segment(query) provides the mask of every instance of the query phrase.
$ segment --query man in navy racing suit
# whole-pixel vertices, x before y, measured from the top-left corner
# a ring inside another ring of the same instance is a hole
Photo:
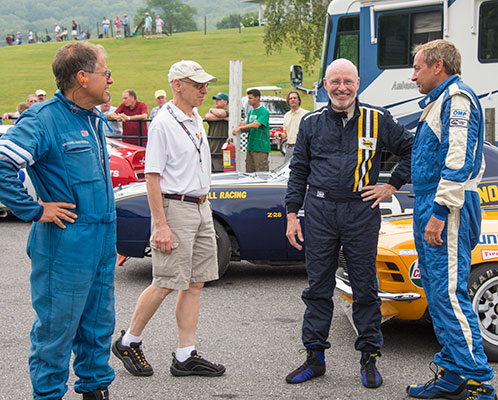
[[[361,103],[356,98],[359,82],[357,69],[349,60],[339,59],[329,64],[323,82],[331,100],[326,107],[306,115],[302,118],[293,158],[290,165],[291,171],[286,198],[287,216],[287,236],[291,244],[301,251],[302,247],[296,240],[296,236],[302,243],[303,237],[297,214],[304,202],[306,223],[305,254],[309,285],[303,292],[302,298],[306,306],[302,329],[302,339],[307,351],[306,362],[287,376],[287,383],[298,383],[325,374],[324,350],[330,347],[328,338],[333,311],[333,296],[338,256],[341,245],[348,267],[348,273],[353,292],[353,319],[358,332],[355,348],[361,352],[360,368],[362,384],[373,389],[381,385],[382,379],[376,367],[376,358],[383,343],[381,328],[381,316],[376,269],[377,242],[380,225],[379,201],[389,197],[410,178],[410,160],[412,135],[394,120],[387,110]],[[381,161],[381,154],[384,147],[402,158],[393,172],[388,184],[377,185]]]
[[[57,51],[52,66],[58,89],[53,98],[34,105],[22,114],[16,125],[0,138],[0,199],[17,216],[26,221],[34,221],[28,241],[27,250],[32,266],[30,279],[32,304],[36,314],[31,333],[31,344],[29,363],[34,400],[61,400],[66,393],[71,352],[75,352],[73,367],[77,378],[74,389],[87,400],[108,399],[108,387],[114,379],[114,372],[108,363],[114,323],[114,267],[116,258],[115,241],[116,230],[114,200],[103,126],[107,122],[103,114],[94,107],[109,100],[108,86],[113,83],[106,65],[104,48],[86,42],[78,42],[63,46]],[[40,200],[35,202],[28,194],[17,177],[17,171],[22,168],[27,169]]]
[[[434,358],[435,364],[441,368],[427,384],[408,386],[407,391],[409,395],[419,398],[453,398],[489,400],[496,399],[495,389],[481,382],[490,380],[493,376],[493,370],[488,364],[484,351],[477,317],[474,311],[467,291],[471,262],[471,251],[478,244],[481,221],[480,200],[477,189],[485,167],[483,156],[483,114],[477,95],[460,79],[461,69],[461,55],[453,44],[444,40],[435,40],[415,48],[414,71],[412,78],[421,93],[427,95],[418,103],[423,110],[417,129],[412,152],[412,181],[415,194],[414,213],[414,235],[422,281],[435,332],[442,349]]]

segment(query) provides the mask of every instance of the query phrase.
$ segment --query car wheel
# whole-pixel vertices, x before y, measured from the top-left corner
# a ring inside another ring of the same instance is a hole
[[[231,245],[229,237],[224,227],[218,221],[214,220],[214,226],[216,234],[217,246],[218,268],[219,278],[221,278],[224,274],[228,268],[230,262],[231,256]]]
[[[281,143],[280,147],[280,151],[284,156],[286,155],[287,147],[287,139],[284,139]]]
[[[470,273],[468,289],[473,308],[478,316],[479,327],[483,338],[484,349],[490,361],[494,362],[498,361],[498,263],[487,263],[474,267]]]

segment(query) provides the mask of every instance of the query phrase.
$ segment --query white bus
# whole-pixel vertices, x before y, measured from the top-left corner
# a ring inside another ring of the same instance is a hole
[[[472,87],[479,97],[486,117],[486,140],[495,143],[497,124],[496,113],[498,90],[498,0],[333,0],[329,4],[318,80],[312,92],[315,96],[315,109],[324,106],[329,100],[322,83],[326,67],[332,60],[343,57],[350,59],[358,67],[360,78],[359,98],[363,102],[385,107],[410,130],[415,128],[421,112],[417,103],[422,97],[415,84],[411,81],[413,57],[411,51],[416,44],[442,38],[453,42],[462,53],[462,79]],[[298,88],[302,83],[302,73],[299,66],[292,66],[291,71],[291,83]]]

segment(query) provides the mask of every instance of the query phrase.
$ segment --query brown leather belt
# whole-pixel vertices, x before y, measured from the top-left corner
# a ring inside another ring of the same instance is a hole
[[[164,197],[170,199],[195,203],[199,204],[203,204],[206,201],[207,197],[206,195],[199,197],[193,197],[184,195],[174,194],[163,194]]]

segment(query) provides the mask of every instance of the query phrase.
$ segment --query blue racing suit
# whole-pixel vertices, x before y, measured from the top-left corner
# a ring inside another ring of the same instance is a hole
[[[32,106],[22,114],[17,124],[0,139],[0,199],[17,216],[26,221],[38,221],[43,213],[43,206],[32,199],[17,178],[17,170],[26,167],[40,200],[44,202],[65,202],[75,204],[78,217],[73,224],[64,221],[65,230],[52,223],[33,222],[26,249],[32,263],[31,282],[32,305],[36,313],[31,333],[31,346],[29,362],[34,399],[61,399],[66,392],[71,350],[75,355],[73,368],[78,378],[75,384],[76,392],[83,393],[107,386],[114,380],[114,371],[108,364],[111,341],[115,323],[114,310],[114,269],[116,257],[115,242],[116,231],[114,199],[102,122],[105,118],[99,111],[83,109],[66,99],[58,90],[53,98]]]
[[[357,102],[352,116],[348,117],[344,112],[334,112],[329,101],[328,106],[304,116],[301,121],[293,157],[290,166],[291,170],[286,197],[287,212],[297,213],[304,202],[305,206],[305,255],[309,286],[303,291],[302,298],[306,306],[302,329],[303,344],[309,348],[330,348],[328,338],[333,312],[333,296],[339,251],[342,246],[353,291],[353,319],[359,334],[355,344],[356,350],[373,352],[381,348],[383,341],[381,329],[381,316],[376,267],[377,244],[381,218],[380,207],[371,208],[373,201],[363,202],[361,196],[364,186],[377,184],[380,169],[382,150],[387,148],[401,157],[400,163],[393,172],[389,183],[398,188],[408,181],[410,176],[410,159],[413,136],[394,120],[387,110]]]
[[[423,111],[417,129],[412,152],[412,181],[415,194],[414,213],[414,235],[422,281],[436,335],[443,349],[434,356],[436,364],[458,374],[481,382],[491,379],[493,375],[484,352],[477,317],[473,309],[467,290],[471,261],[471,252],[478,242],[481,222],[480,200],[477,189],[485,167],[482,153],[483,143],[483,115],[477,95],[456,76],[452,75],[427,95],[419,104]],[[432,215],[446,222],[441,237],[444,243],[440,246],[432,246],[424,240],[425,227]]]

